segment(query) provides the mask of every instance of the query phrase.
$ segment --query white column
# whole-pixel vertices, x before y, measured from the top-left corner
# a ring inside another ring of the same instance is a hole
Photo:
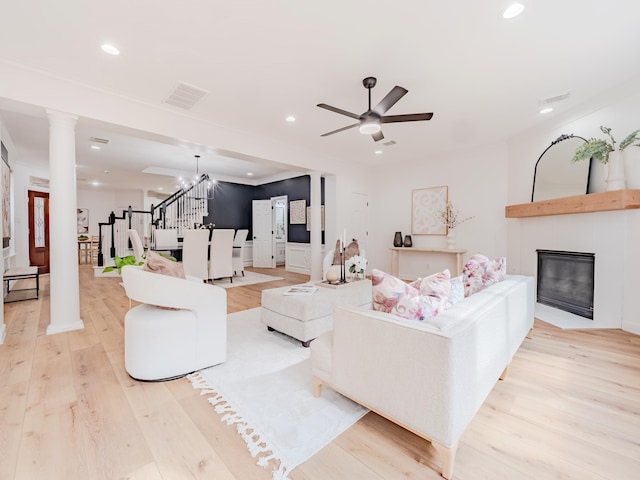
[[[49,141],[50,145],[49,157],[50,191],[49,213],[50,221],[50,323],[47,329],[47,335],[84,328],[80,315],[79,288],[79,276],[76,262],[77,254],[77,206],[75,160],[75,127],[78,117],[63,112],[47,110],[50,127]]]
[[[311,228],[310,236],[311,244],[311,272],[310,279],[314,281],[318,281],[322,280],[322,263],[321,210],[321,172],[311,172],[310,176],[311,181],[310,184]]]

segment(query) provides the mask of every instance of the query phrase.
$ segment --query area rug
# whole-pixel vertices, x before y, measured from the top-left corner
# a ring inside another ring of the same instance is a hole
[[[243,437],[252,456],[257,458],[258,465],[265,467],[272,458],[280,463],[273,472],[273,480],[286,480],[290,471],[311,457],[366,414],[368,410],[325,387],[320,398],[313,398],[312,391],[310,350],[301,346],[300,342],[277,332],[269,332],[260,321],[260,307],[228,315],[228,357],[226,363],[194,373],[188,377],[196,389],[201,389],[203,395],[211,395],[209,401],[222,416],[222,422],[236,425],[238,433]]]
[[[283,278],[245,270],[245,276],[233,276],[233,282],[230,282],[228,278],[224,279],[215,280],[214,285],[224,288],[229,288],[267,282],[279,280]]]

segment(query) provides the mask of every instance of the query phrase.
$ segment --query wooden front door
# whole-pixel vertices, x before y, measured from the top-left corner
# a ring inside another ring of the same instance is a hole
[[[49,193],[28,190],[28,197],[29,235],[29,256],[30,266],[38,266],[40,274],[49,273],[50,269],[49,258],[49,251],[50,247],[49,238]]]

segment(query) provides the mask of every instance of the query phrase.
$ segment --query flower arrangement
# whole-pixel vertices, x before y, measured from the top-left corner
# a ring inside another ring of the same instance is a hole
[[[455,228],[459,225],[473,218],[473,216],[462,219],[460,217],[460,212],[455,209],[453,203],[449,200],[442,209],[442,210],[437,213],[437,218],[451,230]]]
[[[611,128],[600,126],[601,132],[608,136],[610,140],[592,138],[588,140],[583,144],[577,148],[570,163],[592,158],[599,161],[603,164],[607,164],[609,160],[609,154],[616,150],[616,142],[611,133]],[[622,151],[630,146],[640,146],[640,130],[635,130],[624,139],[619,145],[618,150]]]
[[[349,272],[353,274],[358,277],[359,276],[364,275],[367,264],[367,259],[358,255],[354,255],[345,262],[348,267]]]

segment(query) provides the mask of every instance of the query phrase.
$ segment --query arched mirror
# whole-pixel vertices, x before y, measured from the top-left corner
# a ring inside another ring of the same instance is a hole
[[[589,180],[591,165],[591,160],[571,163],[575,150],[587,140],[575,135],[562,135],[546,148],[539,158],[535,166],[532,196],[532,202],[584,194],[588,193]]]

